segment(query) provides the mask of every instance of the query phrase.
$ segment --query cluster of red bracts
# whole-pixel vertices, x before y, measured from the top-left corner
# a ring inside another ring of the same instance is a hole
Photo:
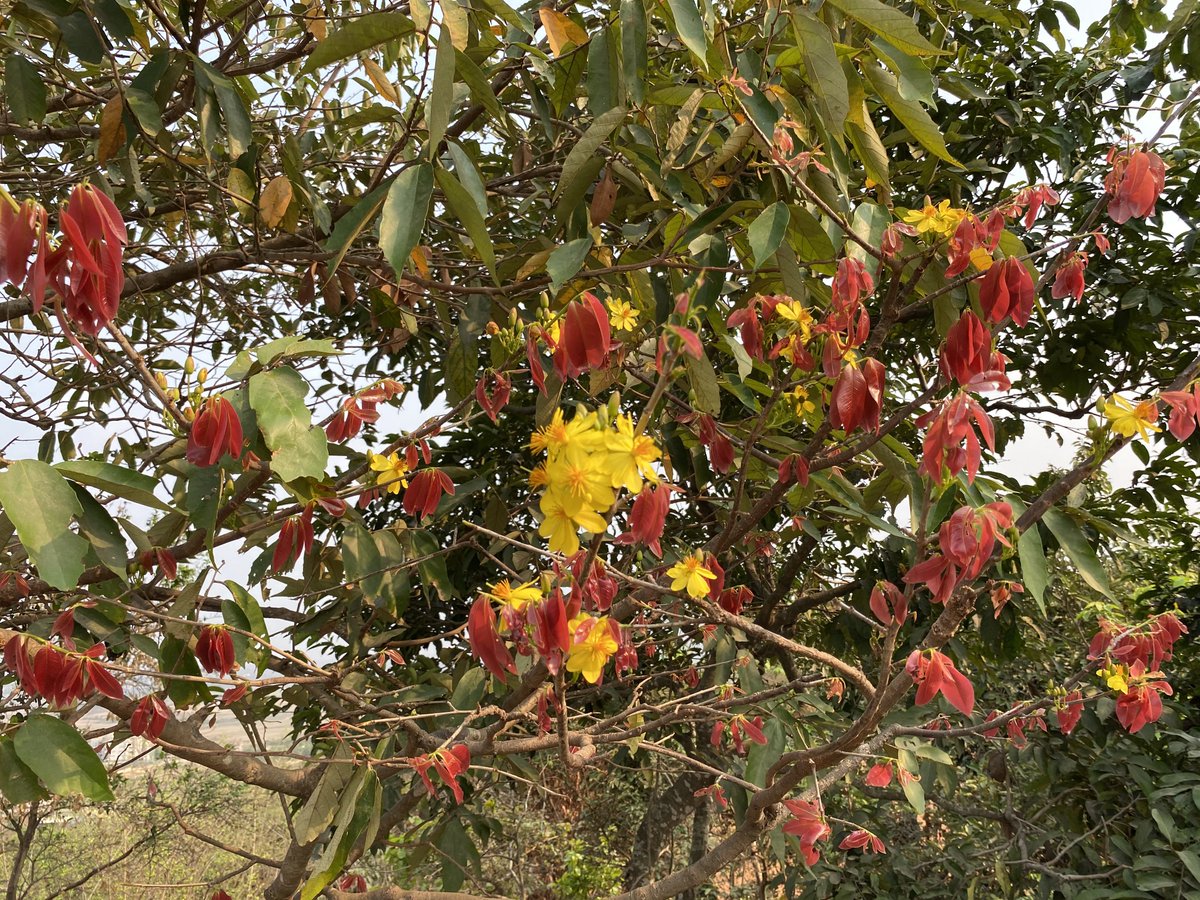
[[[965,715],[970,715],[974,707],[974,690],[970,681],[957,669],[952,660],[936,649],[913,651],[906,661],[906,670],[918,688],[916,699],[918,705],[927,705],[939,692],[953,706]]]
[[[232,636],[226,627],[215,625],[207,625],[201,627],[196,640],[195,655],[201,666],[207,671],[225,677],[237,668],[237,664]]]
[[[819,858],[819,852],[815,846],[817,841],[828,839],[832,832],[826,821],[823,808],[816,802],[804,800],[785,800],[784,804],[793,817],[783,825],[783,832],[799,838],[802,855],[809,866],[815,865]]]
[[[458,744],[444,750],[437,750],[430,754],[409,758],[405,761],[420,775],[431,797],[436,794],[436,789],[427,771],[432,767],[444,783],[450,788],[457,804],[463,801],[463,791],[458,779],[470,768],[470,752],[467,744]]]
[[[149,571],[155,564],[164,578],[168,581],[174,581],[177,576],[177,562],[173,553],[169,548],[156,547],[141,554],[139,558],[139,562],[143,569]]]
[[[869,604],[871,610],[883,625],[889,626],[895,623],[904,623],[908,615],[908,599],[898,587],[889,581],[880,581],[874,587],[870,595]]]
[[[135,736],[141,736],[153,741],[158,740],[171,717],[166,704],[155,694],[149,694],[141,699],[136,706],[129,722],[131,733]]]
[[[480,660],[491,674],[503,681],[507,674],[516,674],[516,667],[513,658],[504,641],[500,638],[497,626],[497,617],[487,596],[481,594],[474,602],[469,612],[467,626],[469,646],[473,655]]]
[[[694,418],[698,426],[698,438],[702,446],[706,448],[710,464],[717,472],[724,474],[729,472],[732,468],[735,460],[734,447],[729,438],[719,430],[715,421],[712,416],[705,414],[688,414],[680,418],[680,422],[689,421]]]
[[[611,327],[608,313],[601,301],[590,292],[584,292],[580,298],[569,303],[560,326],[559,338],[553,354],[555,368],[561,378],[576,378],[586,371],[603,368],[607,363],[611,345]]]
[[[1087,266],[1088,257],[1086,253],[1074,251],[1060,265],[1056,272],[1055,278],[1051,290],[1052,299],[1061,299],[1071,296],[1077,302],[1081,300],[1085,289],[1085,283],[1084,272]]]
[[[864,848],[867,853],[886,854],[886,846],[881,839],[873,833],[863,829],[859,829],[848,834],[838,845],[839,849],[855,849]]]
[[[124,695],[120,684],[100,661],[105,655],[105,644],[95,643],[81,654],[46,643],[39,643],[24,635],[15,635],[4,644],[4,666],[17,677],[23,691],[33,697],[43,697],[54,707],[65,708],[94,692],[120,700]]]
[[[346,893],[366,893],[368,890],[367,882],[364,876],[360,874],[348,874],[341,877],[336,883],[337,890]]]
[[[1014,211],[1018,211],[1022,207],[1027,207],[1024,217],[1024,226],[1027,230],[1032,227],[1043,205],[1054,206],[1060,202],[1060,197],[1058,193],[1046,184],[1040,184],[1035,186],[1022,189],[1013,200]]]
[[[997,541],[1007,547],[1011,545],[1003,532],[1013,525],[1011,506],[1007,503],[992,502],[977,510],[970,507],[961,507],[939,528],[939,545],[942,552],[931,556],[908,571],[904,577],[905,584],[925,584],[932,594],[932,603],[941,604],[947,601],[958,584],[977,578],[989,564]]]
[[[1191,385],[1190,390],[1176,391],[1163,391],[1160,398],[1169,406],[1171,411],[1168,422],[1168,429],[1177,440],[1184,441],[1190,437],[1200,423],[1200,380]]]
[[[1035,299],[1035,288],[1034,281],[1024,263],[1014,257],[1008,257],[993,264],[980,281],[979,292],[980,305],[988,321],[998,324],[1010,316],[1018,327],[1024,327],[1031,317]]]
[[[980,392],[1008,389],[1011,385],[1005,371],[1008,360],[1005,356],[992,348],[992,336],[990,330],[969,308],[948,331],[940,356],[940,368],[944,377],[952,379],[968,390]]]
[[[1158,670],[1163,662],[1169,662],[1173,657],[1173,644],[1184,634],[1189,633],[1186,627],[1173,613],[1164,613],[1156,616],[1140,627],[1122,626],[1102,617],[1099,621],[1099,630],[1090,642],[1088,658],[1094,660],[1109,657],[1125,665],[1131,666],[1140,661],[1148,670]]]
[[[644,544],[659,558],[663,557],[660,542],[669,508],[671,492],[678,490],[674,486],[666,484],[654,485],[646,484],[634,500],[629,515],[629,528],[616,538],[616,544]]]
[[[740,755],[746,755],[745,739],[764,746],[768,742],[763,730],[762,716],[756,716],[752,719],[740,714],[732,717],[728,722],[718,720],[714,723],[709,742],[715,747],[720,747],[723,739],[724,732],[727,727],[736,752]]]
[[[861,365],[851,360],[845,363],[834,385],[830,400],[830,421],[833,427],[849,433],[861,426],[864,430],[875,432],[879,431],[886,373],[883,364],[872,358],[866,358]]]
[[[384,378],[374,385],[344,400],[337,412],[326,426],[326,436],[329,441],[339,443],[356,437],[364,424],[376,422],[381,414],[376,410],[379,403],[389,401],[405,390],[404,385],[392,378]]]
[[[314,544],[314,533],[312,523],[314,504],[308,504],[299,516],[291,516],[283,522],[272,558],[272,571],[278,574],[283,571],[290,570],[302,554],[306,555],[311,552]]]
[[[1129,676],[1129,690],[1125,692],[1117,699],[1116,710],[1118,721],[1129,733],[1135,733],[1146,725],[1157,721],[1161,717],[1163,709],[1161,695],[1173,695],[1173,690],[1169,683],[1162,679],[1160,672],[1148,671],[1144,663],[1139,660],[1130,667]]]
[[[1018,750],[1023,749],[1028,743],[1025,733],[1027,728],[1039,728],[1042,732],[1046,732],[1047,728],[1043,711],[1039,710],[1028,716],[1014,716],[1005,721],[1007,740]],[[983,737],[990,739],[997,738],[999,734],[999,726],[982,730]],[[993,710],[984,722],[991,722],[1000,717],[998,711]],[[1070,729],[1066,729],[1064,733],[1069,733]],[[1071,723],[1072,730],[1075,723]]]
[[[1131,218],[1145,218],[1154,215],[1156,203],[1165,186],[1165,166],[1161,158],[1155,153],[1143,150],[1123,151],[1113,148],[1108,155],[1108,161],[1112,167],[1105,179],[1105,188],[1109,197],[1108,210],[1109,217],[1118,224],[1123,224]]]
[[[37,313],[42,307],[48,284],[65,302],[66,314],[79,329],[94,336],[116,316],[124,281],[122,258],[128,235],[121,214],[108,196],[88,183],[75,186],[60,212],[59,224],[64,236],[57,249],[49,250],[48,218],[45,208],[31,199],[18,206],[7,194],[0,197],[0,282],[6,281],[27,292]]]
[[[893,763],[889,761],[885,763],[877,763],[869,769],[864,782],[867,786],[880,788],[889,786],[893,778]]]
[[[455,495],[455,486],[452,480],[444,471],[434,468],[427,468],[421,470],[412,476],[403,498],[402,505],[406,514],[417,516],[422,519],[431,516],[436,510],[443,495]]]
[[[917,426],[928,428],[923,441],[923,454],[920,472],[936,480],[942,480],[944,469],[953,477],[965,469],[969,482],[973,482],[980,468],[982,451],[979,436],[990,451],[994,449],[994,430],[990,419],[977,400],[964,390],[917,419]]]
[[[242,451],[243,433],[241,421],[231,403],[222,396],[212,396],[204,404],[192,423],[189,435],[186,457],[192,464],[203,467],[210,467],[217,464],[224,455],[228,454],[235,460],[239,459]]]
[[[954,277],[965,271],[972,261],[972,255],[976,250],[983,249],[990,258],[998,245],[1005,223],[1004,214],[998,210],[994,210],[984,223],[972,214],[965,215],[957,227],[948,245],[948,255],[949,265],[946,271],[946,277]]]

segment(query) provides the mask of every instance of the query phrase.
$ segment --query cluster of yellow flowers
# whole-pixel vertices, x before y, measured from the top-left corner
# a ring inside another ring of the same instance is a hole
[[[534,487],[545,489],[539,505],[544,519],[539,529],[552,551],[572,555],[580,548],[579,529],[596,535],[609,527],[604,517],[616,501],[615,490],[623,487],[632,493],[640,492],[644,479],[657,484],[653,463],[661,457],[661,451],[650,437],[638,433],[629,415],[610,415],[607,406],[598,412],[587,412],[581,408],[569,422],[565,421],[562,411],[556,410],[550,423],[533,434],[530,445],[536,453],[546,453],[546,459],[531,472],[530,481]]]
[[[567,671],[581,674],[590,683],[596,683],[609,659],[619,650],[619,644],[613,633],[615,625],[607,616],[596,617],[581,611],[567,624],[572,641],[565,660]],[[513,584],[506,578],[488,587],[487,596],[518,614],[517,621],[529,605],[539,603],[545,598],[543,586],[549,583],[549,572],[532,581]],[[502,615],[501,621],[508,622],[510,617]]]
[[[966,210],[952,207],[949,200],[944,200],[935,206],[927,195],[922,209],[909,211],[903,218],[904,222],[915,227],[918,235],[931,232],[943,238],[951,237],[966,214]]]

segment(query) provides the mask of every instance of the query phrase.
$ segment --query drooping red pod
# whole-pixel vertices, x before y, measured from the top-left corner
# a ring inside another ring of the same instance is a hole
[[[302,554],[306,555],[311,552],[314,542],[314,534],[312,524],[314,504],[308,504],[299,516],[288,517],[283,523],[272,559],[272,571],[278,573],[290,569]]]
[[[231,403],[222,396],[214,396],[209,398],[194,419],[188,438],[187,460],[197,466],[210,467],[217,464],[226,452],[236,460],[242,455],[243,433],[241,421]]]
[[[158,740],[170,718],[170,712],[161,699],[155,694],[150,694],[140,700],[134,710],[129,723],[131,733],[136,736],[142,736],[150,740]]]
[[[1015,257],[1008,257],[990,267],[980,283],[980,304],[988,321],[998,324],[1010,315],[1017,327],[1024,327],[1031,317],[1034,305],[1035,289],[1033,279],[1025,265]]]
[[[498,413],[508,404],[511,392],[511,381],[504,373],[489,369],[477,382],[475,394],[478,403],[494,424],[498,422]]]
[[[1115,223],[1122,224],[1132,218],[1145,218],[1154,214],[1156,203],[1165,186],[1165,166],[1161,158],[1156,153],[1140,150],[1120,152],[1114,149],[1108,156],[1112,167],[1105,180],[1105,187],[1109,196],[1108,215]]]
[[[425,468],[412,477],[401,504],[408,515],[415,515],[422,519],[431,516],[436,510],[443,495],[454,495],[456,486],[448,475],[440,469]]]
[[[52,265],[48,265],[51,283],[64,300],[68,317],[84,333],[95,335],[116,317],[124,280],[122,262],[124,245],[129,241],[122,215],[110,198],[90,184],[81,184],[74,188],[59,217],[59,225],[63,233],[63,241]]]
[[[206,671],[215,673],[223,677],[236,669],[237,665],[232,637],[226,627],[213,625],[202,626],[196,641],[195,656]]]
[[[611,341],[611,327],[608,312],[598,298],[586,291],[582,297],[569,303],[560,328],[559,341],[554,353],[554,364],[561,378],[576,378],[586,370],[603,368],[607,362]]]
[[[516,674],[516,668],[510,652],[498,633],[496,625],[496,617],[488,597],[481,594],[474,602],[468,616],[468,638],[472,654],[478,658],[491,673],[502,680],[509,674]]]

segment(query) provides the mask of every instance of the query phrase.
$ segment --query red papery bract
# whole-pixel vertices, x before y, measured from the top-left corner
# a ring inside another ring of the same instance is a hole
[[[861,369],[857,364],[847,363],[842,369],[834,386],[830,402],[830,420],[832,425],[848,433],[861,426],[868,431],[878,431],[881,412],[885,373],[883,365],[876,360],[868,358],[862,362]]]
[[[965,715],[970,715],[974,706],[974,690],[972,684],[955,666],[953,661],[937,650],[916,650],[910,655],[906,663],[906,670],[918,688],[916,699],[918,705],[925,705],[940,692],[949,703]]]
[[[863,297],[869,296],[875,289],[873,278],[861,261],[848,257],[843,257],[838,264],[831,291],[833,307],[841,309],[850,309],[856,307]]]
[[[1087,255],[1082,253],[1073,253],[1057,270],[1051,290],[1051,298],[1058,299],[1073,297],[1077,303],[1082,297],[1085,287],[1084,271],[1087,264]]]
[[[226,676],[237,667],[232,636],[225,627],[208,625],[202,627],[196,641],[195,656],[206,671],[215,673],[222,677]]]
[[[932,556],[916,565],[905,574],[903,579],[906,584],[925,584],[932,594],[931,603],[944,604],[960,581],[960,572],[944,555],[937,554]]]
[[[716,576],[713,580],[709,582],[709,599],[717,601],[724,589],[725,581],[725,570],[714,555],[706,552],[704,567],[709,569]]]
[[[1027,205],[1023,224],[1027,230],[1032,227],[1042,206],[1056,206],[1060,200],[1059,194],[1045,183],[1033,187],[1024,189],[1018,194],[1016,201],[1018,205]]]
[[[887,257],[894,257],[903,247],[903,235],[914,237],[917,233],[913,226],[897,222],[889,225],[885,230],[881,239],[880,248]]]
[[[1140,150],[1129,152],[1110,152],[1112,167],[1105,180],[1105,186],[1110,198],[1108,206],[1109,217],[1119,225],[1131,218],[1145,218],[1154,214],[1156,203],[1165,185],[1165,165],[1156,153]]]
[[[981,244],[980,231],[981,225],[975,216],[967,214],[959,223],[948,245],[948,256],[949,264],[945,273],[948,278],[961,274],[970,265],[972,252]]]
[[[478,658],[491,673],[502,680],[509,674],[515,674],[517,670],[511,655],[506,646],[499,636],[496,626],[496,617],[489,599],[481,594],[473,604],[468,617],[468,638],[472,654]]]
[[[348,893],[366,893],[368,889],[366,879],[360,874],[348,874],[339,879],[336,884],[338,890]]]
[[[538,652],[552,675],[557,675],[560,668],[564,653],[570,649],[571,637],[566,608],[561,591],[554,591],[533,609],[533,640]]]
[[[886,853],[886,849],[881,839],[867,831],[859,829],[850,833],[839,843],[839,849],[853,849],[866,848],[867,852]]]
[[[136,736],[142,736],[150,740],[158,740],[170,717],[169,711],[161,699],[157,695],[151,694],[142,698],[137,704],[131,717],[129,723],[131,733]]]
[[[120,684],[104,665],[95,659],[104,651],[104,644],[97,644],[88,651],[87,657],[84,661],[84,668],[87,680],[96,691],[110,698],[117,699],[124,699],[124,693]],[[98,649],[94,656],[92,651]]]
[[[300,515],[288,518],[283,523],[272,559],[272,570],[277,573],[290,569],[301,555],[310,553],[314,543],[314,534],[312,526],[313,505],[308,505]]]
[[[817,841],[827,839],[831,833],[831,829],[825,821],[823,809],[812,801],[800,800],[785,800],[784,804],[793,817],[782,826],[784,832],[798,837],[806,863],[810,866],[814,865],[819,858],[819,853],[814,846]]]
[[[669,324],[665,327],[665,331],[676,336],[680,341],[680,347],[681,351],[695,359],[701,359],[704,354],[703,346],[698,335],[692,330],[686,327]]]
[[[757,307],[763,298],[755,297],[750,300],[745,308],[734,311],[727,319],[726,324],[729,329],[738,328],[741,341],[748,355],[755,359],[763,360],[763,330]]]
[[[424,518],[432,515],[444,494],[454,495],[455,485],[448,475],[440,469],[427,468],[420,471],[412,478],[404,496],[402,504],[406,513]]]
[[[719,594],[718,603],[721,608],[733,615],[740,615],[745,605],[752,600],[754,595],[749,587],[745,585],[726,589]]]
[[[509,378],[502,373],[494,370],[488,370],[477,382],[475,393],[477,401],[493,423],[498,423],[498,414],[509,402],[511,391],[511,383]]]
[[[467,744],[459,744],[433,755],[432,764],[443,781],[451,790],[457,803],[461,803],[463,799],[463,790],[457,779],[470,768],[470,753]]]
[[[554,364],[561,378],[576,378],[588,369],[598,369],[606,366],[611,340],[611,327],[607,311],[602,303],[592,293],[584,293],[581,299],[569,303],[560,328],[560,338],[554,354]]]
[[[865,785],[873,787],[884,787],[889,786],[893,778],[893,764],[890,762],[876,764],[869,770],[865,779]]]
[[[634,500],[629,515],[629,529],[617,538],[617,542],[622,544],[641,543],[647,545],[656,557],[662,558],[662,551],[660,541],[669,509],[671,486],[667,485],[653,486],[646,484]]]
[[[122,216],[108,196],[87,183],[74,188],[59,217],[59,224],[64,236],[63,244],[46,266],[52,284],[65,301],[67,315],[83,332],[94,335],[115,318],[124,282],[122,263],[123,246],[128,240]]]
[[[1028,270],[1021,261],[1013,257],[1008,257],[990,267],[980,283],[979,296],[981,306],[988,321],[998,324],[1011,315],[1015,324],[1020,327],[1025,326],[1032,314],[1035,296],[1034,282]]]
[[[987,328],[969,308],[949,330],[940,357],[940,367],[944,377],[952,378],[965,388],[977,376],[989,370],[992,362],[992,335]]]
[[[979,402],[965,391],[944,401],[942,405],[919,418],[916,424],[929,427],[923,442],[923,457],[920,472],[938,480],[942,478],[944,467],[952,478],[965,469],[970,483],[977,476],[981,459],[981,447],[972,424],[976,428],[989,450],[994,449],[994,432],[992,424]]]
[[[1083,709],[1082,693],[1077,690],[1066,695],[1062,700],[1056,711],[1058,727],[1065,734],[1070,734],[1077,725],[1081,718]]]
[[[29,639],[23,635],[18,634],[9,638],[4,645],[4,665],[8,670],[16,675],[22,689],[31,696],[36,696],[40,694],[29,646]]]
[[[187,460],[196,466],[209,467],[214,465],[227,453],[236,460],[240,457],[243,440],[242,424],[232,404],[223,397],[210,397],[196,416],[190,429],[187,451]]]
[[[1179,441],[1187,440],[1194,432],[1200,421],[1200,382],[1196,382],[1190,390],[1178,391],[1163,391],[1160,398],[1170,406],[1168,428],[1172,435]]]
[[[890,625],[896,622],[902,622],[907,618],[908,602],[902,591],[895,585],[888,581],[881,581],[876,584],[870,596],[869,603],[871,610],[884,625]]]
[[[1156,722],[1161,716],[1163,709],[1161,694],[1171,695],[1173,691],[1170,685],[1164,680],[1149,680],[1131,685],[1130,690],[1117,699],[1116,712],[1119,723],[1130,733],[1135,733],[1148,724]],[[1131,675],[1136,678],[1143,674],[1145,668],[1139,663],[1131,668]],[[1154,678],[1162,673],[1150,672],[1149,677]]]
[[[1009,504],[1001,502],[992,502],[977,510],[970,507],[961,507],[939,528],[939,543],[945,557],[962,571],[962,577],[967,580],[977,578],[989,562],[997,541],[1006,546],[1011,546],[1002,532],[1012,526],[1012,510]]]
[[[210,900],[232,900],[229,894],[223,890],[218,890],[213,893],[209,899]]]
[[[778,467],[778,476],[780,481],[784,483],[798,482],[802,486],[806,486],[809,482],[810,470],[807,458],[799,454],[790,454],[782,459]]]

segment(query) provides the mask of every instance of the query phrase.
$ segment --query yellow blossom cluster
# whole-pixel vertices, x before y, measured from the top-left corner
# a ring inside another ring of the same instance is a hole
[[[603,533],[609,525],[604,517],[616,500],[615,491],[623,487],[632,493],[640,492],[644,479],[657,483],[654,464],[662,455],[651,437],[638,433],[631,418],[626,415],[607,415],[608,409],[590,413],[581,409],[567,422],[561,410],[556,410],[550,423],[533,434],[529,447],[547,457],[531,472],[530,481],[535,488],[545,489],[539,504],[543,520],[538,532],[548,540],[550,550],[572,556],[579,548],[579,529],[594,534]]]
[[[944,200],[935,206],[927,195],[923,207],[919,210],[911,210],[902,217],[904,222],[915,227],[918,235],[930,233],[943,238],[951,237],[966,214],[966,210],[952,207],[949,200]]]
[[[1162,431],[1156,424],[1159,414],[1158,404],[1151,399],[1135,404],[1119,394],[1113,394],[1111,397],[1101,402],[1101,411],[1108,420],[1108,426],[1114,433],[1127,438],[1139,435],[1143,441],[1149,441],[1149,433]]]

